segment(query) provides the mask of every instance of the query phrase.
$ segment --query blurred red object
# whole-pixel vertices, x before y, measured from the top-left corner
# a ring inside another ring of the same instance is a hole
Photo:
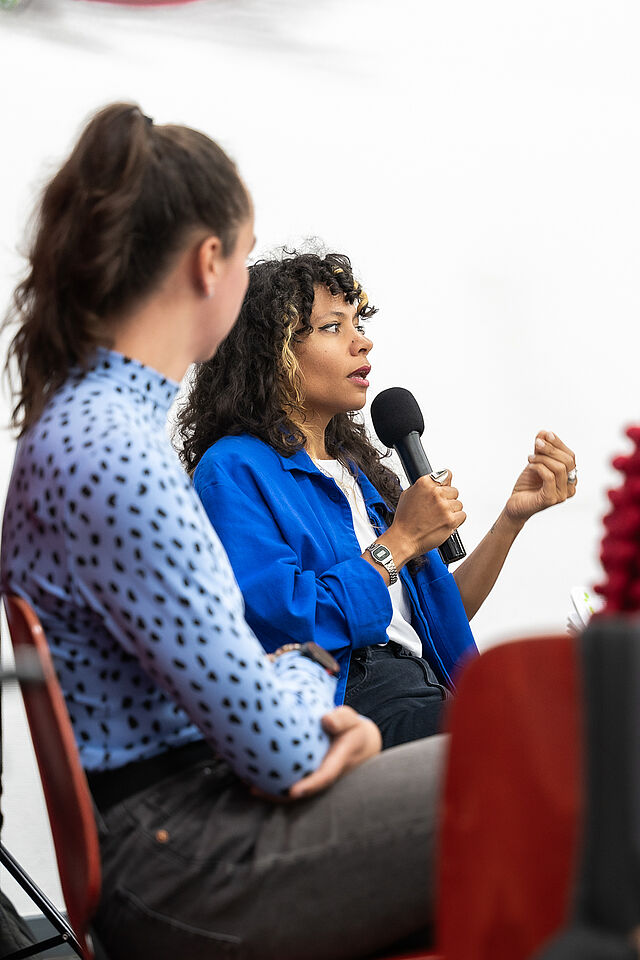
[[[582,740],[581,681],[575,640],[564,635],[519,640],[493,647],[468,664],[461,677],[456,698],[452,702],[449,720],[451,745],[444,802],[439,868],[438,949],[447,960],[526,960],[566,922],[570,910],[582,814]]]
[[[621,485],[608,493],[613,508],[604,519],[605,533],[601,546],[601,560],[606,579],[604,583],[595,586],[595,590],[605,598],[605,614],[638,614],[640,608],[640,426],[632,426],[625,431],[634,444],[634,449],[630,454],[616,457],[612,465],[623,474]]]
[[[88,0],[88,2],[96,2],[135,6],[161,6],[185,4],[188,3],[195,2],[195,0]]]

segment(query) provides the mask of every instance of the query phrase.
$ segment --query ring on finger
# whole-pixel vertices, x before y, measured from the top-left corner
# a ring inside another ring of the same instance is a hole
[[[440,485],[444,483],[449,472],[448,469],[443,469],[445,470],[435,471],[429,474],[430,478]]]
[[[573,484],[577,483],[577,468],[574,468],[568,472],[567,477],[567,482]]]

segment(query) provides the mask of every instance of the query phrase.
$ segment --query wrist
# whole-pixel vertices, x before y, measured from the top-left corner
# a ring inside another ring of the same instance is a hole
[[[494,524],[492,530],[494,532],[498,531],[502,532],[507,536],[514,540],[524,526],[528,518],[515,517],[510,514],[506,505]]]
[[[340,666],[332,655],[326,650],[318,644],[312,641],[308,641],[304,643],[286,643],[269,655],[270,659],[274,662],[284,655],[294,653],[298,656],[308,659],[318,664],[325,669],[330,676],[337,676],[340,671]]]
[[[365,558],[370,558],[377,564],[384,569],[386,574],[385,579],[388,579],[390,586],[396,583],[398,579],[398,571],[394,561],[392,552],[387,545],[377,539],[365,549]]]
[[[376,542],[382,544],[388,548],[391,552],[395,566],[398,572],[412,559],[417,555],[415,544],[414,544],[406,537],[397,531],[393,530],[393,526],[377,538]]]

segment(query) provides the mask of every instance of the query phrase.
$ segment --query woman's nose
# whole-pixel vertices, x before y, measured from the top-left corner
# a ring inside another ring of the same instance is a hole
[[[373,348],[373,342],[363,334],[356,331],[352,340],[351,347],[351,351],[354,356],[360,353],[367,353]]]

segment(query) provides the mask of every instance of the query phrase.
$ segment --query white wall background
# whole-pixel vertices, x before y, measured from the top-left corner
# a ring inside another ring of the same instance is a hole
[[[138,10],[82,0],[31,0],[11,12],[0,10],[0,63],[2,67],[0,182],[0,303],[6,304],[23,267],[17,251],[37,191],[63,158],[88,113],[114,99],[137,100],[158,122],[179,121],[201,128],[218,140],[237,161],[255,197],[259,253],[312,235],[351,257],[379,313],[370,326],[374,342],[371,394],[398,383],[412,389],[425,411],[427,448],[434,465],[451,465],[469,517],[461,532],[467,547],[475,545],[496,517],[541,427],[553,429],[576,450],[580,472],[579,497],[532,520],[517,542],[499,583],[473,624],[481,647],[514,635],[564,627],[570,587],[598,581],[597,550],[612,453],[625,448],[621,427],[639,418],[638,351],[640,232],[640,7],[632,0],[536,0],[456,0],[200,0],[185,6]],[[37,783],[19,706],[10,694],[5,710],[5,842],[60,903]],[[14,441],[0,432],[0,493],[8,483]],[[7,421],[9,398],[0,400],[0,420]],[[14,899],[26,914],[34,910],[17,892]]]

